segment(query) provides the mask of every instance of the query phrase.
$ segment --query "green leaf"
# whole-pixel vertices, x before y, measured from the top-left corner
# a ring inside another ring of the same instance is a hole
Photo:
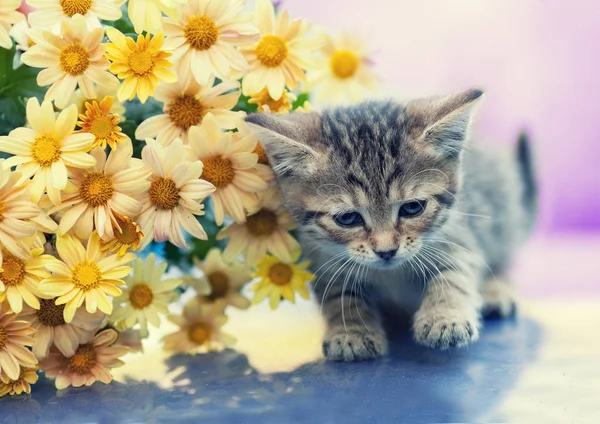
[[[239,98],[237,105],[231,110],[236,111],[243,111],[247,113],[252,113],[257,111],[258,109],[258,105],[248,103],[248,101],[251,98],[242,94]]]
[[[162,103],[151,98],[149,98],[143,105],[136,97],[134,100],[125,102],[124,105],[126,109],[126,120],[119,123],[122,129],[122,130],[132,141],[134,152],[134,157],[141,158],[141,151],[145,144],[143,141],[137,140],[135,138],[135,132],[138,126],[145,120],[152,116],[162,113]]]
[[[304,106],[305,102],[309,101],[310,97],[309,93],[302,93],[297,96],[297,100],[292,104],[292,109],[295,110],[300,107]]]

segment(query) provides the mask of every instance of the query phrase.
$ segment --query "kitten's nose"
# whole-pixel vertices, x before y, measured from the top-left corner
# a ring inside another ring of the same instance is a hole
[[[392,249],[394,250],[382,251],[375,251],[376,254],[381,258],[387,261],[393,258],[395,255],[397,251],[397,249]]]

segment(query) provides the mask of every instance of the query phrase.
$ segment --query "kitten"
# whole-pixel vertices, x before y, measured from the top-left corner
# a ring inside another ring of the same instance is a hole
[[[517,151],[493,151],[492,147],[467,147],[469,118],[483,91],[472,89],[459,94],[398,104],[394,102],[372,102],[315,113],[280,116],[264,114],[249,115],[247,120],[263,144],[275,172],[287,206],[299,225],[300,241],[317,277],[314,287],[328,325],[322,349],[329,360],[355,361],[376,358],[386,353],[387,341],[381,322],[382,311],[402,311],[411,314],[414,338],[417,343],[441,349],[464,346],[478,338],[481,315],[494,314],[506,317],[514,312],[513,292],[506,273],[516,248],[525,240],[534,224],[536,193],[527,140],[520,140]]]

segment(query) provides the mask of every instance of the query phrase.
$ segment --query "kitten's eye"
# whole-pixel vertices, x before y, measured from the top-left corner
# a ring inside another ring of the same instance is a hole
[[[364,222],[363,217],[357,212],[350,212],[339,215],[335,216],[334,221],[339,225],[343,227],[356,227],[362,225]]]
[[[414,201],[403,204],[400,209],[400,217],[415,217],[421,214],[424,210],[426,206],[427,202],[423,200],[424,201]]]

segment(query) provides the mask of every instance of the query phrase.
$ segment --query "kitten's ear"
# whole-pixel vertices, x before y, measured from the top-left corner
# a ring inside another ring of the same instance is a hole
[[[315,170],[315,166],[320,154],[315,147],[315,143],[320,137],[321,128],[320,117],[317,113],[294,113],[286,115],[277,115],[266,113],[256,113],[246,116],[246,122],[263,146],[273,169],[278,176],[309,175]]]
[[[436,149],[437,153],[446,156],[457,156],[461,150],[466,136],[474,107],[483,94],[481,89],[471,89],[460,93],[433,99],[417,100],[409,102],[406,109],[415,124],[415,130],[419,131],[420,138]]]

